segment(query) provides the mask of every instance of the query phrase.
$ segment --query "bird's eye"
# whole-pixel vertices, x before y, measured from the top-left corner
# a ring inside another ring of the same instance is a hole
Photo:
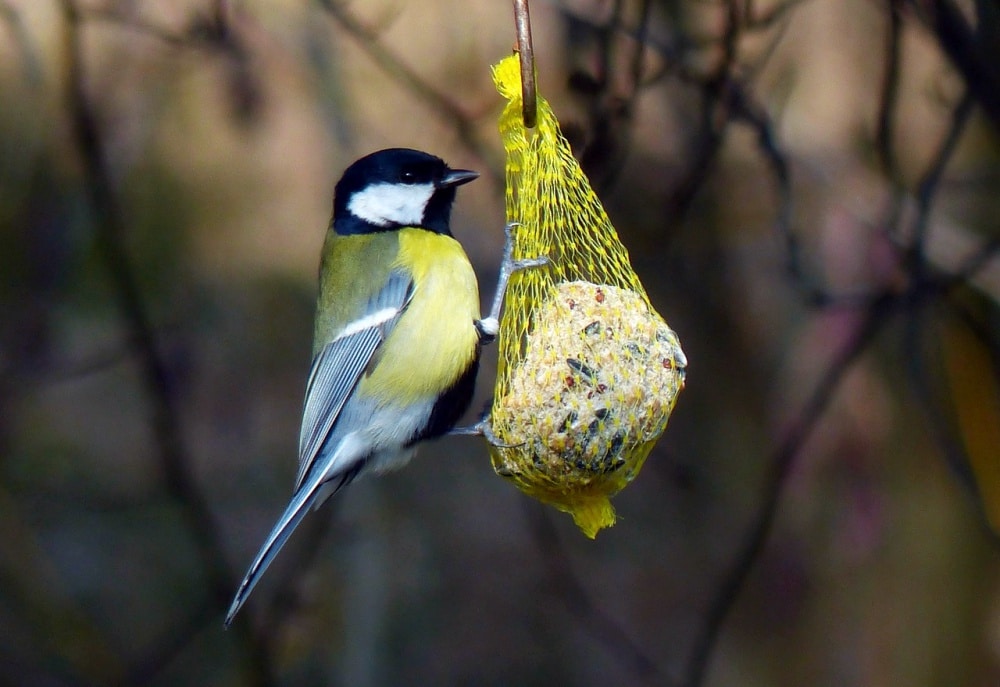
[[[400,181],[407,184],[412,184],[417,182],[417,176],[415,172],[406,170],[400,172]]]

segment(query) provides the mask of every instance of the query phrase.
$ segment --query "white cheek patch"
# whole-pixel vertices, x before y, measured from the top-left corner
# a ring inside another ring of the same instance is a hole
[[[347,209],[358,218],[378,226],[388,226],[392,224],[405,225],[419,225],[423,218],[424,211],[435,190],[434,184],[401,184],[377,183],[351,195]]]

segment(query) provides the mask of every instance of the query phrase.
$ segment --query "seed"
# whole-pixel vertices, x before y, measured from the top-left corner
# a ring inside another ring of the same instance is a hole
[[[614,457],[616,458],[624,445],[625,437],[624,433],[618,432],[612,440],[608,450],[605,455],[604,461],[610,463]]]
[[[597,435],[600,430],[601,425],[601,421],[598,419],[594,419],[588,426],[586,431],[587,439],[592,439]]]
[[[566,362],[571,369],[582,377],[582,380],[589,385],[593,385],[595,374],[594,370],[577,359],[567,357]]]

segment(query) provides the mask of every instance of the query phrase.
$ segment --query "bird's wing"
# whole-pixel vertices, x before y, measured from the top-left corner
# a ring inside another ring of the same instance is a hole
[[[299,453],[300,464],[295,483],[295,491],[299,490],[344,407],[379,347],[387,337],[412,298],[414,285],[409,274],[396,270],[391,272],[383,289],[370,301],[362,314],[347,326],[317,354],[313,362],[307,384],[304,404]]]
[[[238,589],[226,618],[227,627],[270,564],[311,507],[323,501],[331,492],[350,482],[360,470],[361,464],[348,465],[336,476],[310,473],[344,406],[350,398],[370,361],[412,299],[414,286],[410,275],[400,271],[393,271],[383,289],[371,300],[363,313],[339,333],[315,358],[307,385],[302,431],[300,439],[300,466],[293,497],[259,550]]]

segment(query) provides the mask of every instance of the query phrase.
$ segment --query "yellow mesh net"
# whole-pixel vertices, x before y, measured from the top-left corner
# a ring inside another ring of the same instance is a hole
[[[494,67],[494,82],[508,102],[498,123],[506,154],[506,212],[508,222],[516,222],[513,258],[549,257],[550,265],[515,272],[508,287],[499,340],[499,368],[490,421],[495,439],[490,448],[494,470],[527,494],[571,514],[582,531],[591,538],[616,520],[609,500],[635,477],[666,424],[684,382],[686,361],[676,336],[651,306],[613,226],[570,149],[547,102],[539,96],[536,128],[528,132],[523,124],[519,60],[513,54]]]

